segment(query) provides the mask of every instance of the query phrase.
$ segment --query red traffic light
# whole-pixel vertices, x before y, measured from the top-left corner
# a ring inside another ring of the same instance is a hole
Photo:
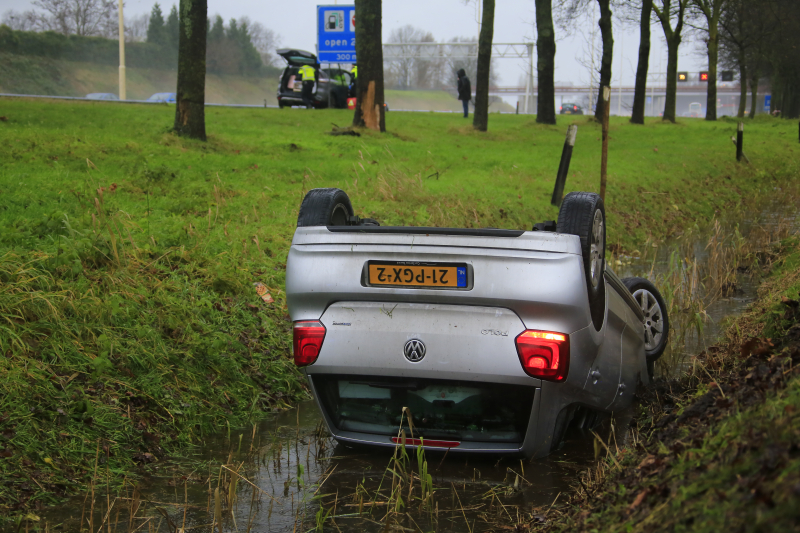
[[[699,75],[699,80],[703,82],[707,82],[709,79],[709,73],[707,72],[700,72]]]

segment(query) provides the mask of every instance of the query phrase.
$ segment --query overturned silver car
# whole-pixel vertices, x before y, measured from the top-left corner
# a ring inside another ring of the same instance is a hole
[[[304,197],[287,263],[286,287],[289,312],[294,323],[294,360],[304,370],[330,432],[340,442],[395,447],[404,406],[411,412],[414,434],[405,444],[463,452],[545,456],[559,444],[568,425],[589,423],[597,412],[611,412],[628,406],[639,383],[650,383],[654,363],[665,349],[668,333],[666,306],[657,289],[644,278],[619,279],[605,264],[605,212],[602,200],[594,193],[569,193],[562,202],[557,222],[535,224],[533,231],[379,226],[376,221],[355,216],[347,194],[338,189],[314,189]]]

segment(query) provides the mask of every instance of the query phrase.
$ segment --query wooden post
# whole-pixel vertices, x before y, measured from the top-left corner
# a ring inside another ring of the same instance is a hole
[[[572,124],[568,128],[566,138],[562,153],[561,159],[551,200],[551,205],[560,207],[563,197],[563,193],[569,167],[578,129],[577,125]]]
[[[741,162],[743,154],[743,122],[739,122],[738,125],[736,143],[736,160]]]
[[[601,168],[601,173],[600,196],[605,203],[605,197],[607,178],[607,167],[608,145],[609,121],[610,87],[607,86],[603,88],[602,96],[604,103],[604,111],[602,123],[602,145]]]

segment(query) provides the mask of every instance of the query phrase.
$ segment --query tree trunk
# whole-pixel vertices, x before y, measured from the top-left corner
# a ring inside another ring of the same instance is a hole
[[[556,124],[555,103],[554,75],[556,47],[552,14],[552,5],[551,0],[535,0],[537,37],[537,53],[538,93],[537,100],[537,123]]]
[[[601,15],[599,20],[599,24],[603,46],[600,73],[600,97],[596,106],[595,117],[598,121],[602,121],[605,115],[605,106],[611,104],[603,102],[602,93],[604,87],[610,87],[612,70],[613,48],[612,13],[610,9],[610,0],[598,0]]]
[[[483,0],[483,8],[481,28],[479,38],[475,106],[473,121],[473,127],[477,130],[486,132],[488,128],[489,86],[489,81],[493,35],[493,28],[495,0]]]
[[[355,0],[356,24],[355,28],[356,40],[356,52],[358,68],[357,91],[356,97],[357,101],[353,122],[353,126],[362,126],[385,133],[384,83],[382,47],[382,9],[381,0]]]
[[[718,14],[707,21],[709,26],[708,55],[708,82],[707,91],[706,114],[705,120],[710,121],[717,121],[717,72],[719,45],[718,18]]]
[[[206,62],[207,0],[180,0],[179,47],[178,69],[174,131],[181,135],[205,141],[206,135],[204,113]]]
[[[671,39],[667,39],[668,53],[666,89],[665,106],[663,120],[675,123],[676,119],[677,82],[678,54],[678,50],[681,39],[680,34],[674,33]]]
[[[740,89],[739,106],[737,116],[739,118],[744,118],[747,104],[747,72],[746,67],[745,52],[744,48],[740,46],[739,49],[739,61],[738,59],[740,73],[739,77],[740,83]]]
[[[759,78],[759,74],[756,70],[751,80],[751,106],[750,119],[754,118],[757,113],[758,86]]]
[[[642,0],[642,6],[640,24],[640,38],[639,55],[635,85],[635,91],[631,118],[630,122],[636,124],[644,124],[646,101],[646,84],[649,65],[650,43],[650,25],[652,10],[652,0]]]

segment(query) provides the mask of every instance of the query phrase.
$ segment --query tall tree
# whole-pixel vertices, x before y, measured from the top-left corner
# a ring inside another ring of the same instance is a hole
[[[495,0],[483,0],[483,9],[481,27],[479,36],[475,107],[473,119],[473,127],[479,131],[487,131],[488,127],[489,90],[493,28]]]
[[[180,8],[178,72],[174,131],[178,134],[205,141],[206,137],[204,114],[206,63],[207,11],[207,0],[180,0]]]
[[[147,31],[147,42],[161,45],[165,44],[165,22],[161,8],[159,4],[155,3],[151,11]]]
[[[708,73],[708,80],[706,110],[706,120],[713,121],[717,119],[717,72],[719,49],[719,22],[725,0],[692,0],[694,7],[702,13],[706,20],[707,25]]]
[[[610,0],[598,0],[601,15],[598,23],[600,28],[603,47],[600,72],[600,81],[599,94],[602,94],[603,87],[610,87],[612,70],[613,50],[612,13],[610,7]],[[602,122],[605,112],[605,102],[601,96],[597,101],[595,116],[597,120]]]
[[[747,97],[747,55],[752,42],[752,34],[748,30],[746,7],[746,0],[730,0],[725,4],[720,22],[721,32],[721,42],[723,50],[725,64],[738,67],[739,72],[740,88],[739,103],[737,116],[742,119],[746,113]]]
[[[165,25],[165,43],[174,50],[179,49],[179,17],[177,7],[173,5],[167,18]]]
[[[640,40],[633,106],[630,122],[636,124],[644,124],[646,100],[646,92],[647,76],[649,67],[650,41],[650,27],[651,21],[653,0],[641,0],[640,31]]]
[[[536,45],[537,51],[538,92],[537,99],[537,123],[556,124],[554,76],[556,47],[551,0],[535,0],[537,39]]]
[[[382,27],[382,11],[381,0],[355,0],[355,18],[356,52],[358,69],[357,86],[357,102],[353,122],[353,126],[364,126],[377,131],[385,132],[384,85],[383,68],[383,61],[381,33]]]
[[[687,4],[689,0],[656,0],[653,5],[653,9],[662,26],[667,44],[668,52],[665,106],[663,120],[672,122],[676,122],[677,84],[678,51],[682,38],[682,32]]]

